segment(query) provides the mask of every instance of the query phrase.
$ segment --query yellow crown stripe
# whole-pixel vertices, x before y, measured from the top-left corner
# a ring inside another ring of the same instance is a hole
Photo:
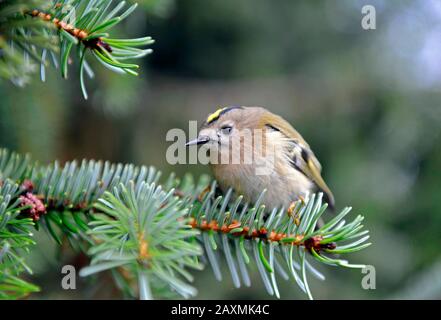
[[[220,114],[226,109],[228,108],[226,107],[222,107],[224,108],[220,108],[213,113],[209,115],[206,121],[208,122],[206,123],[210,123],[214,121],[219,118]]]

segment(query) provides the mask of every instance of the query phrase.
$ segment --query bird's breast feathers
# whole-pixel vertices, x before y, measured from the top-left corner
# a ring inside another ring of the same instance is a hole
[[[274,131],[268,131],[265,141],[267,141],[262,150],[257,150],[257,147],[243,146],[245,152],[252,152],[252,163],[228,164],[213,164],[212,166],[215,177],[221,188],[225,191],[229,188],[233,188],[237,194],[243,194],[245,201],[255,202],[263,189],[267,190],[263,200],[264,204],[269,207],[286,207],[300,196],[304,196],[313,190],[314,185],[313,181],[291,163],[293,154],[301,151],[300,147],[297,151],[293,149],[295,146],[287,139],[283,137],[280,132]],[[274,135],[281,135],[277,137]]]

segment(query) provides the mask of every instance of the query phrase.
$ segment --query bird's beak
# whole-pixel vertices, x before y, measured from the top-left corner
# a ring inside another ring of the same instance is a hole
[[[207,136],[201,136],[196,139],[190,141],[186,143],[186,146],[197,145],[201,145],[206,143],[210,141],[210,138]]]

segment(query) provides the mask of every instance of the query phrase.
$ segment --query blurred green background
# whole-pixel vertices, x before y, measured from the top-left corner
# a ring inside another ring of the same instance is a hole
[[[155,40],[154,53],[144,59],[140,79],[114,74],[95,64],[96,79],[88,81],[89,101],[83,99],[74,65],[68,81],[62,81],[57,70],[50,70],[46,83],[41,83],[36,75],[33,83],[22,89],[3,82],[0,87],[0,146],[31,154],[41,162],[90,158],[154,165],[166,173],[173,171],[180,175],[190,171],[196,175],[209,172],[208,168],[198,165],[170,166],[166,161],[166,132],[172,128],[188,129],[188,120],[202,120],[220,105],[261,105],[283,116],[299,130],[314,150],[324,167],[323,175],[336,196],[337,209],[350,204],[356,214],[365,214],[367,227],[371,232],[372,247],[350,256],[351,261],[373,265],[376,269],[376,290],[363,290],[361,284],[362,274],[357,270],[319,266],[326,276],[326,281],[310,280],[314,296],[320,299],[441,298],[441,3],[436,0],[394,1],[309,1],[224,0],[220,1],[188,0],[139,0],[141,6],[120,30],[122,35],[133,36],[151,35]],[[80,281],[77,291],[63,291],[60,287],[60,265],[80,259],[71,252],[60,261],[48,236],[42,232],[38,248],[29,258],[35,270],[33,281],[42,286],[43,292],[33,298],[113,298],[118,296],[104,284],[98,285]],[[195,273],[199,299],[268,298],[257,272],[253,271],[254,284],[252,288],[234,289],[227,271],[222,284],[215,282],[211,269]],[[366,3],[376,7],[376,30],[363,30],[361,9]],[[281,281],[281,294],[284,299],[305,299],[296,284]]]

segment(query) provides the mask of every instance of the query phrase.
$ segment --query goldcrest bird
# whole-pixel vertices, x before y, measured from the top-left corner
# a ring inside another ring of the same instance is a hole
[[[262,202],[268,208],[282,207],[287,208],[296,200],[318,190],[323,192],[330,207],[334,207],[334,197],[331,191],[321,176],[321,166],[310,147],[299,133],[286,121],[281,117],[261,107],[232,106],[219,109],[208,116],[199,131],[197,139],[190,141],[186,145],[203,145],[208,148],[210,157],[210,166],[221,189],[224,193],[231,187],[237,195],[243,195],[245,201],[252,203],[256,202],[263,189],[267,190],[263,197]]]

